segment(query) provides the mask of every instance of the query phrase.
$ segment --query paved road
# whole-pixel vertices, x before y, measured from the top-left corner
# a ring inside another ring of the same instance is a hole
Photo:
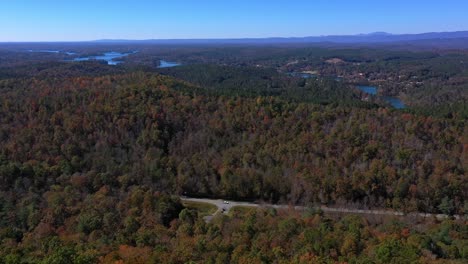
[[[206,222],[210,222],[214,215],[221,213],[227,214],[231,208],[236,206],[255,207],[260,207],[267,208],[269,207],[279,209],[286,209],[291,207],[288,205],[284,205],[262,204],[250,202],[226,201],[219,199],[195,198],[185,197],[181,197],[181,200],[186,201],[198,202],[202,202],[211,204],[215,205],[218,209],[213,215],[205,217]],[[337,208],[328,207],[324,206],[316,207],[314,209],[321,209],[323,212],[334,213],[363,214],[374,215],[405,216],[406,214],[402,212],[386,210],[367,210],[359,209]],[[448,215],[440,214],[418,213],[412,213],[409,215],[413,215],[426,218],[435,217],[438,219],[444,219],[449,217]],[[293,206],[297,210],[304,210],[308,207],[300,206]],[[458,219],[462,218],[458,215],[455,215],[454,218]]]

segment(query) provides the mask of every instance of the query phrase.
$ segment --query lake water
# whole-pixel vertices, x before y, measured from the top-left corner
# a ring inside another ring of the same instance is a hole
[[[57,53],[57,54],[62,52],[68,55],[74,55],[77,53],[68,51],[51,50],[27,50],[28,52],[45,53]]]
[[[164,60],[160,60],[160,66],[159,64],[158,68],[167,68],[171,67],[180,66],[181,64],[179,63],[166,61]]]
[[[399,99],[395,97],[392,97],[384,96],[383,99],[391,104],[394,108],[398,109],[402,109],[406,108],[406,107],[403,102]]]
[[[299,72],[291,72],[287,74],[294,77],[306,78],[304,79],[312,78],[316,78],[317,76],[317,75],[309,73]]]
[[[311,73],[305,72],[289,72],[288,75],[294,77],[298,77],[307,79],[312,78],[318,78],[319,76],[319,75]],[[331,75],[332,76],[321,76],[324,78],[332,78],[336,81],[343,81],[343,77],[339,76],[335,76]]]
[[[402,101],[398,98],[394,97],[384,96],[382,98],[389,103],[395,108],[397,109],[401,109],[406,108],[406,107]],[[372,86],[359,85],[356,87],[365,93],[373,95],[377,95],[377,87],[373,86]]]
[[[122,61],[114,60],[120,58],[136,53],[136,52],[121,53],[119,52],[107,52],[102,55],[95,56],[81,57],[73,59],[73,61],[80,61],[99,60],[103,60],[107,62],[109,66],[110,65],[116,65],[120,63],[122,63]]]
[[[373,86],[365,86],[363,85],[361,86],[362,85],[358,86],[358,90],[359,89],[365,93],[373,95],[376,95],[377,93],[377,88]]]

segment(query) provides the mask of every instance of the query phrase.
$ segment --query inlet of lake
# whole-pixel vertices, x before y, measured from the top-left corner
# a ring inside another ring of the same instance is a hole
[[[396,97],[384,96],[380,96],[381,98],[387,102],[393,107],[397,109],[403,109],[407,107],[404,104],[400,99]],[[318,75],[307,72],[289,72],[288,75],[295,77],[306,78],[304,79],[312,78],[316,78],[319,76]],[[357,88],[363,92],[372,95],[377,96],[377,87],[373,86],[358,85]],[[330,78],[334,78],[334,80],[338,81],[342,81],[343,79],[342,77],[338,76],[328,76]]]
[[[397,109],[401,109],[406,108],[406,107],[402,101],[399,98],[387,96],[382,96],[381,98],[383,99],[395,108]],[[377,87],[373,86],[358,85],[357,88],[363,92],[367,94],[373,95],[377,95]]]
[[[317,78],[317,75],[315,74],[304,72],[289,72],[288,75],[294,77],[298,77],[307,79],[310,78]]]
[[[62,52],[68,55],[74,55],[77,53],[68,51],[51,50],[27,50],[28,52],[45,53],[55,53],[57,54]]]
[[[117,65],[123,62],[115,59],[124,57],[133,54],[137,53],[138,51],[129,52],[125,53],[110,51],[111,52],[106,52],[101,55],[95,55],[83,57],[79,57],[71,59],[71,61],[75,61],[77,62],[81,61],[98,60],[102,60],[106,61],[110,65]],[[161,59],[158,68],[167,68],[174,67],[182,65],[181,63],[173,62],[162,60]],[[26,50],[29,52],[55,53],[64,53],[68,55],[75,55],[75,52],[55,50]]]
[[[289,76],[302,78],[306,79],[313,78],[317,78],[320,76],[323,78],[330,78],[335,80],[336,81],[342,81],[344,77],[331,75],[326,75],[322,76],[314,73],[306,72],[289,72],[287,73]]]
[[[133,51],[135,52],[122,53],[118,52],[107,52],[102,55],[95,56],[81,57],[73,59],[73,61],[79,61],[98,60],[102,60],[106,61],[109,65],[116,65],[121,63],[123,62],[116,59],[121,58],[127,56],[131,54],[137,53],[137,51]],[[160,64],[159,64],[158,68],[167,68],[171,67],[180,66],[181,64],[179,63],[162,60],[160,60]]]
[[[166,61],[164,60],[160,60],[160,64],[159,64],[158,68],[167,68],[179,66],[182,64],[179,63]]]
[[[124,57],[137,52],[138,51],[123,53],[118,52],[114,52],[110,51],[112,52],[106,52],[102,55],[94,56],[82,57],[74,58],[73,61],[81,61],[98,60],[102,60],[106,61],[109,65],[116,65],[120,63],[122,63],[122,61],[114,60],[116,59]]]

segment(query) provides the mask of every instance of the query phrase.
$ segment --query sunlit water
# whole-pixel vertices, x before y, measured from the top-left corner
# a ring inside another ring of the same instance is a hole
[[[397,109],[401,109],[406,108],[406,107],[402,101],[398,98],[394,97],[384,96],[382,98],[393,106],[393,107]],[[365,93],[373,95],[377,95],[377,87],[373,86],[370,86],[360,85],[356,87]]]
[[[121,58],[137,52],[122,53],[118,52],[107,52],[102,55],[95,56],[81,57],[73,59],[73,61],[80,61],[99,60],[103,60],[107,62],[109,66],[110,65],[116,65],[120,63],[122,63],[123,62],[115,59]]]
[[[181,64],[179,63],[166,61],[164,60],[160,60],[160,66],[159,64],[158,68],[167,68],[171,67],[180,66]]]

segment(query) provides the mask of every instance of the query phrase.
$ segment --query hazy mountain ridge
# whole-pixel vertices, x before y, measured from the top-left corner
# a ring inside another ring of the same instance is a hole
[[[457,31],[455,32],[432,32],[416,34],[393,34],[385,32],[375,32],[367,34],[349,35],[335,35],[319,36],[297,37],[280,37],[258,38],[234,38],[192,39],[152,39],[142,40],[120,39],[108,39],[96,40],[92,42],[139,42],[144,43],[167,44],[219,44],[217,43],[232,44],[259,43],[318,43],[322,42],[343,43],[384,43],[409,41],[432,40],[459,39],[468,38],[468,31]]]

